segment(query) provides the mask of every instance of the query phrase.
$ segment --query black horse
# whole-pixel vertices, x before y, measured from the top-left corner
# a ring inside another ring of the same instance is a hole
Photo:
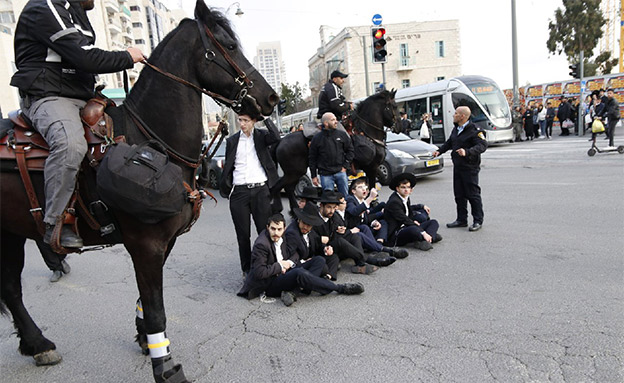
[[[375,186],[378,167],[385,159],[385,134],[384,127],[392,127],[395,133],[400,133],[400,127],[396,123],[399,119],[398,110],[394,98],[396,91],[390,91],[386,90],[371,96],[360,102],[351,117],[353,128],[352,140],[354,144],[355,154],[354,164],[356,169],[362,169],[366,174],[370,188]],[[304,136],[303,131],[289,134],[282,138],[276,149],[276,158],[284,173],[272,190],[272,194],[274,203],[273,210],[282,210],[279,194],[283,187],[289,199],[291,212],[297,205],[294,193],[297,182],[305,174],[308,167],[308,140]]]
[[[280,98],[245,58],[237,38],[224,15],[207,8],[202,0],[197,0],[194,20],[186,19],[161,42],[147,61],[155,67],[144,68],[137,82],[123,105],[115,110],[120,117],[114,123],[125,126],[125,134],[129,144],[147,141],[145,132],[139,130],[135,121],[141,121],[144,130],[167,147],[172,159],[180,165],[184,181],[192,186],[203,134],[201,92],[207,93],[236,108],[246,101],[264,115],[269,115]],[[165,335],[166,319],[163,298],[163,266],[179,235],[187,229],[194,218],[192,203],[188,203],[179,214],[155,224],[146,224],[120,211],[113,211],[121,230],[123,242],[133,261],[140,296],[137,313],[137,338],[142,347],[149,350],[152,361],[155,382],[187,382],[181,367],[173,362]],[[1,248],[0,259],[0,309],[5,314],[7,307],[12,315],[19,341],[19,350],[22,354],[34,357],[37,365],[57,364],[61,359],[54,343],[46,338],[30,316],[22,300],[21,274],[24,266],[24,245],[26,238],[42,239],[29,210],[30,206],[19,174],[15,172],[1,172],[0,177]],[[80,233],[86,246],[104,243],[99,233],[88,226],[83,220],[79,220]],[[43,200],[43,176],[41,172],[31,174],[39,199]]]

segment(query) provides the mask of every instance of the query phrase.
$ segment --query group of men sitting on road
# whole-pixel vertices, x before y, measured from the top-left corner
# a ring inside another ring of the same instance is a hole
[[[265,294],[270,297],[280,297],[286,306],[290,306],[300,294],[309,295],[313,290],[324,296],[334,291],[340,294],[361,294],[365,287],[360,283],[334,284],[337,279],[341,261],[350,259],[354,264],[349,271],[358,274],[371,274],[380,267],[392,265],[397,259],[406,258],[409,254],[407,250],[400,247],[411,245],[420,250],[428,250],[442,238],[437,232],[439,226],[437,220],[429,218],[430,208],[422,204],[412,205],[409,197],[416,182],[414,175],[405,172],[394,177],[389,185],[393,193],[387,201],[375,204],[377,189],[369,190],[365,178],[352,180],[347,198],[339,192],[324,190],[320,196],[314,187],[305,188],[299,196],[299,207],[294,210],[295,219],[286,227],[285,219],[280,213],[270,217],[266,226],[254,243],[251,255],[251,268],[238,295],[250,299]]]

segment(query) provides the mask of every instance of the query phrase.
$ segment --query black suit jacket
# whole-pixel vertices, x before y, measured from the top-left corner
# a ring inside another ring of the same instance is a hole
[[[388,224],[388,242],[392,244],[395,240],[396,233],[402,226],[411,226],[416,225],[413,218],[411,218],[412,214],[411,200],[408,197],[408,204],[410,211],[409,216],[405,211],[405,206],[397,192],[393,192],[393,193],[388,200],[385,206],[384,214],[384,218]]]
[[[280,139],[279,133],[276,126],[268,118],[263,121],[269,130],[253,129],[253,136],[255,148],[259,160],[266,173],[269,188],[275,185],[278,179],[277,170],[272,158],[268,147],[273,144],[277,143]],[[233,186],[233,179],[234,165],[239,139],[242,132],[238,132],[230,137],[226,141],[226,151],[225,162],[220,183],[220,193],[222,197],[228,198]]]
[[[324,256],[324,245],[322,245],[320,237],[313,229],[308,235],[310,246],[308,247],[298,226],[298,222],[295,220],[287,228],[284,235],[288,250],[290,254],[297,254],[298,260],[306,260],[314,256]]]
[[[251,268],[243,287],[237,295],[252,299],[260,295],[270,284],[272,280],[281,274],[282,267],[277,261],[274,243],[265,228],[259,235],[254,244],[251,255]],[[289,252],[286,239],[281,244],[282,255],[284,260],[289,260],[297,264],[300,262],[297,254]]]

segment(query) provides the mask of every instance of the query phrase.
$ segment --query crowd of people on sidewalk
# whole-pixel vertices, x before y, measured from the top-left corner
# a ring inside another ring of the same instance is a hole
[[[551,100],[546,101],[546,107],[542,103],[532,102],[525,106],[515,106],[512,112],[512,122],[515,142],[530,141],[537,139],[552,139],[553,122],[558,121],[561,132],[559,136],[570,136],[570,129],[576,129],[579,110],[582,114],[583,122],[583,132],[592,130],[592,126],[595,120],[600,120],[604,125],[605,140],[608,139],[610,148],[614,145],[613,139],[615,127],[620,118],[619,102],[615,99],[613,89],[592,91],[582,104],[577,98],[562,96],[556,109]],[[593,132],[590,142],[597,134]]]

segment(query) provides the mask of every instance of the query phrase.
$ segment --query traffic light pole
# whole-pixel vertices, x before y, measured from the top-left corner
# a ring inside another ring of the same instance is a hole
[[[383,86],[385,90],[386,88],[386,78],[385,67],[385,63],[382,62],[381,64],[382,72],[382,76]]]
[[[368,62],[367,49],[366,40],[365,36],[362,36],[363,57],[365,74],[366,92],[366,97],[370,96],[370,84],[369,79]]]
[[[584,54],[583,50],[580,50],[579,59],[579,79],[580,91],[578,108],[577,115],[577,136],[581,136],[584,135],[584,116],[583,114],[584,110],[583,106],[584,102],[584,92],[585,88],[583,84],[584,72]]]

